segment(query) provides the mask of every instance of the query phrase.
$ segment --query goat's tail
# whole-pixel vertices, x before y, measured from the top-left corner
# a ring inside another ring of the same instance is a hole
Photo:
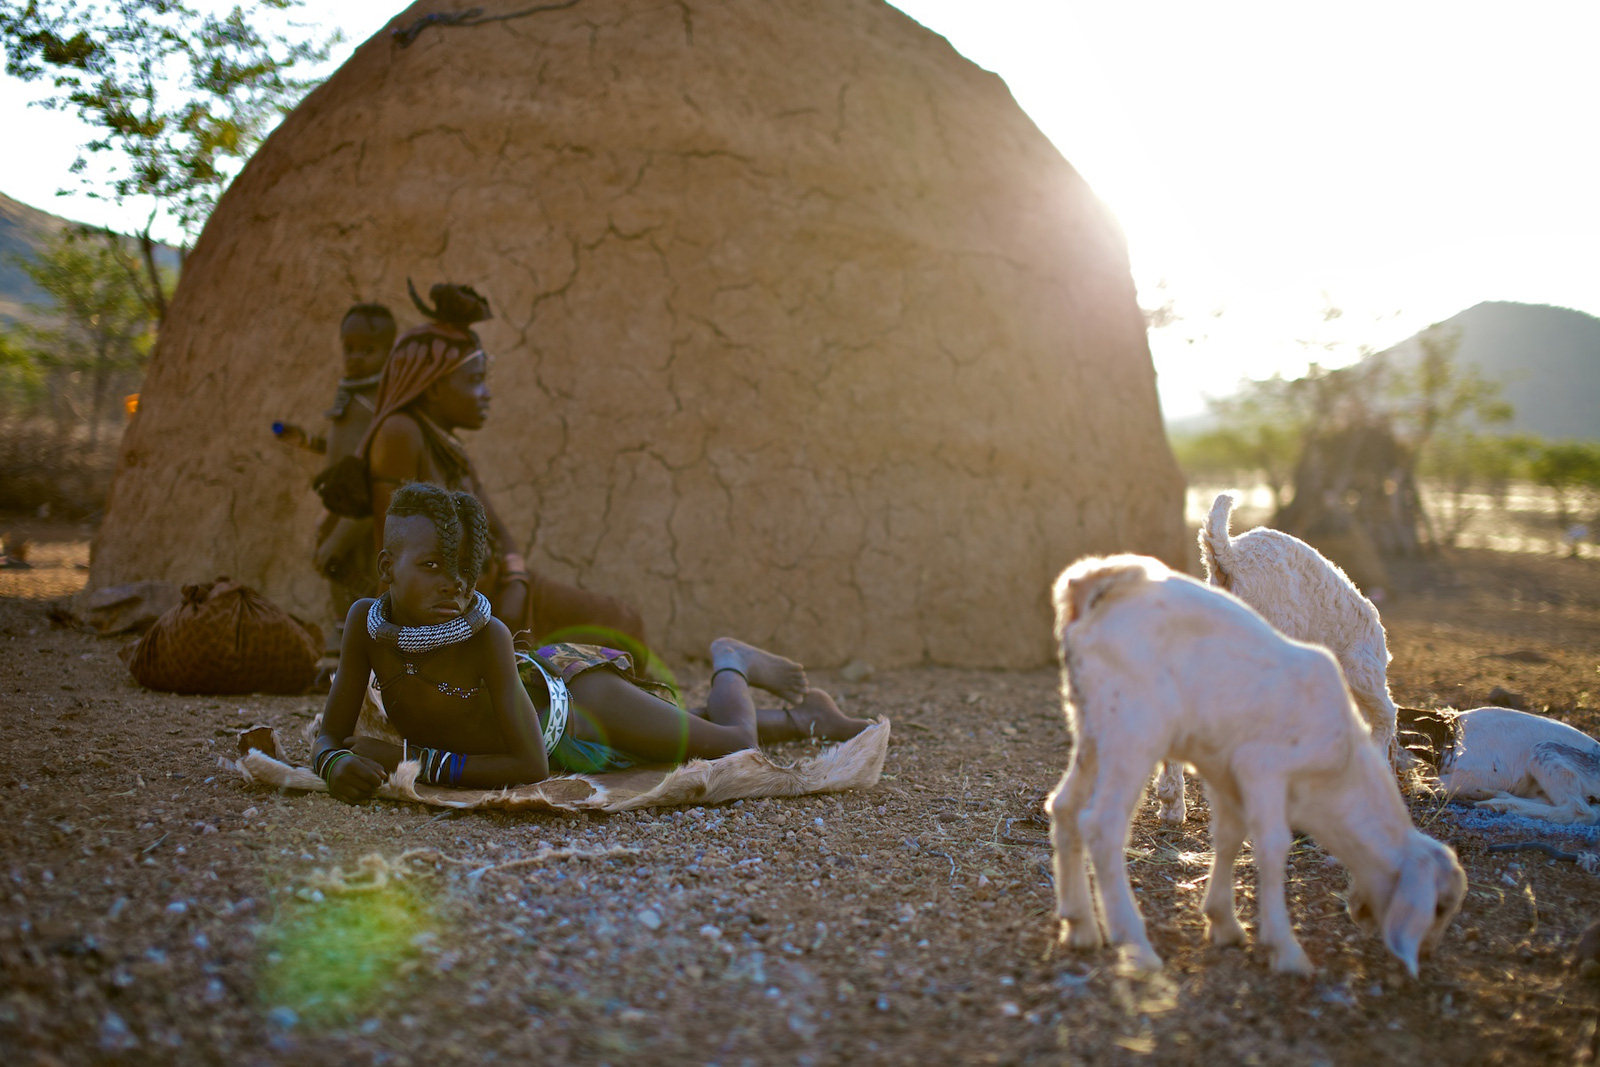
[[[1229,532],[1231,513],[1238,499],[1233,491],[1224,491],[1217,496],[1205,523],[1199,532],[1199,545],[1209,582],[1213,585],[1227,590],[1231,584],[1228,570],[1232,551]]]
[[[1060,642],[1067,626],[1083,617],[1098,603],[1125,592],[1134,586],[1151,580],[1153,569],[1166,570],[1160,562],[1151,558],[1132,555],[1120,555],[1105,558],[1087,557],[1076,562],[1061,574],[1054,585],[1053,600],[1056,612],[1056,638]]]

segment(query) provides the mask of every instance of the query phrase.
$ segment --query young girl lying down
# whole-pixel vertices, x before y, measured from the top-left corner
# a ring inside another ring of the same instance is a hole
[[[420,761],[419,782],[489,789],[539,781],[554,773],[603,771],[641,763],[676,763],[691,757],[716,757],[769,742],[812,736],[836,741],[853,737],[869,723],[845,716],[826,692],[808,687],[802,665],[731,638],[717,638],[710,646],[713,674],[706,706],[689,712],[648,690],[652,684],[636,675],[628,654],[594,645],[554,644],[532,653],[516,650],[508,627],[490,615],[487,600],[474,589],[488,553],[488,523],[482,506],[471,494],[416,482],[399,488],[390,502],[378,566],[387,593],[355,602],[346,621],[341,658],[313,753],[313,766],[336,798],[353,804],[367,799],[404,758]],[[403,745],[353,735],[371,673],[392,726],[406,739]],[[756,708],[751,690],[760,689],[791,705],[786,708]]]

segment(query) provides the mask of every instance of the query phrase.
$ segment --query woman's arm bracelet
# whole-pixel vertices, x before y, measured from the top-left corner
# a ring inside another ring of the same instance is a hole
[[[459,785],[464,768],[465,756],[445,750],[425,747],[419,747],[412,756],[419,764],[418,778],[426,784],[445,785]]]
[[[316,757],[313,769],[316,774],[326,782],[330,782],[331,774],[340,760],[354,754],[349,748],[331,748],[325,750]]]

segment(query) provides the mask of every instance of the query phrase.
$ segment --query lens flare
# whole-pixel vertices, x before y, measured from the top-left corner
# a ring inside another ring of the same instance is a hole
[[[308,1022],[326,1022],[353,1016],[370,1006],[407,960],[418,953],[419,938],[435,926],[427,909],[402,887],[392,885],[370,891],[303,901],[295,899],[280,910],[277,919],[264,936],[259,988],[266,1004],[290,1008]]]

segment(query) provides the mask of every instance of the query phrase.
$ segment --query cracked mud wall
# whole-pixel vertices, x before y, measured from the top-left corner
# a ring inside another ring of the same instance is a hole
[[[268,430],[276,417],[317,428],[338,376],[337,323],[349,303],[378,299],[411,324],[404,280],[469,282],[490,296],[497,315],[479,331],[494,357],[489,425],[466,441],[531,563],[586,587],[627,595],[668,654],[702,654],[710,637],[729,632],[817,663],[1032,665],[1050,658],[1048,582],[1084,552],[1143,551],[1183,564],[1182,483],[1162,433],[1150,360],[1120,233],[1085,184],[1017,107],[1001,80],[964,60],[942,39],[877,0],[691,0],[681,3],[584,0],[567,10],[473,28],[429,28],[405,51],[377,35],[285,121],[225,195],[190,258],[124,452],[93,562],[91,588],[142,578],[245,580],[297,613],[326,618],[326,590],[308,562],[320,505],[307,487],[320,458],[280,447]],[[398,16],[403,22],[447,5],[422,4]]]

